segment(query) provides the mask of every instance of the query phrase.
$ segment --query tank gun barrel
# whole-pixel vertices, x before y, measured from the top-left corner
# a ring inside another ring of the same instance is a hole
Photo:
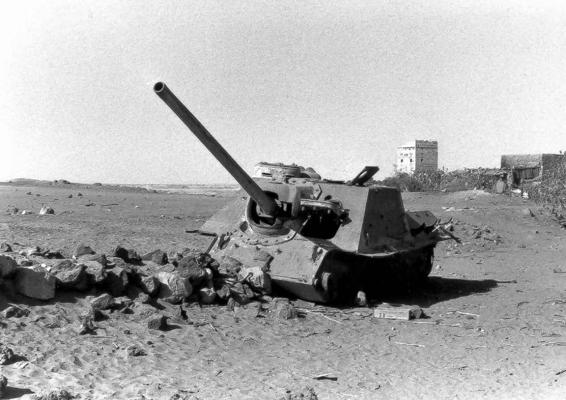
[[[154,91],[169,107],[223,166],[241,186],[257,203],[263,211],[265,213],[272,216],[276,215],[279,209],[277,203],[262,190],[257,184],[240,166],[199,121],[182,103],[163,82],[157,82],[154,86]]]

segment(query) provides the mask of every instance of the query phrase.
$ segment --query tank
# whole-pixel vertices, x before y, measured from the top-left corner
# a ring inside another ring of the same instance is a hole
[[[366,184],[379,169],[374,166],[367,166],[350,181],[323,180],[312,168],[264,162],[257,164],[253,178],[247,174],[205,128],[178,99],[163,82],[154,84],[154,92],[160,97],[235,179],[242,188],[236,200],[215,214],[198,231],[212,238],[207,252],[221,264],[236,260],[247,266],[258,267],[269,273],[273,284],[304,300],[318,302],[351,302],[359,291],[364,291],[368,297],[375,298],[394,287],[413,286],[423,281],[431,271],[435,246],[439,241],[454,238],[430,211],[405,212],[400,191],[396,188]]]

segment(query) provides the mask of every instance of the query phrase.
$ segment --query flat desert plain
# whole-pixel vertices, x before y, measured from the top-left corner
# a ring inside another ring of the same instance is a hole
[[[188,321],[171,323],[169,331],[148,330],[146,313],[109,313],[110,318],[96,323],[96,335],[78,335],[79,316],[85,312],[94,293],[59,293],[55,299],[43,302],[16,295],[0,294],[0,311],[12,303],[31,310],[28,316],[0,320],[1,341],[22,358],[3,367],[0,373],[9,379],[5,398],[28,398],[49,389],[64,389],[81,399],[284,399],[287,390],[298,393],[308,386],[322,399],[566,399],[566,232],[542,208],[523,198],[471,191],[450,193],[403,193],[407,210],[429,209],[445,221],[453,217],[454,234],[462,239],[462,245],[449,240],[438,245],[429,282],[410,295],[378,299],[386,302],[420,306],[427,317],[409,321],[377,319],[370,308],[330,307],[292,301],[301,312],[299,318],[286,320],[274,318],[267,305],[255,303],[229,310],[223,305],[200,306],[194,303],[186,306]],[[70,185],[19,186],[6,184],[0,187],[0,242],[8,242],[18,249],[32,246],[61,251],[68,258],[79,243],[87,244],[97,252],[109,255],[118,244],[142,254],[157,249],[168,251],[185,248],[203,248],[209,239],[186,231],[198,229],[205,220],[232,199],[229,195],[215,196],[157,193],[140,190]],[[135,357],[127,354],[126,348],[136,343],[147,355]],[[173,316],[179,307],[164,303],[157,312]],[[26,215],[3,212],[11,207],[30,210],[35,213]],[[42,205],[52,206],[56,215],[37,215]]]

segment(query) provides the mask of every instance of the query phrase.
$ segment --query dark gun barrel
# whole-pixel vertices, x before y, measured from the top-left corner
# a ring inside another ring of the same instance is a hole
[[[279,208],[275,201],[264,192],[257,184],[238,164],[197,119],[170,90],[164,82],[157,82],[154,86],[154,91],[169,107],[204,145],[241,186],[257,203],[263,211],[265,213],[271,216],[276,216]]]

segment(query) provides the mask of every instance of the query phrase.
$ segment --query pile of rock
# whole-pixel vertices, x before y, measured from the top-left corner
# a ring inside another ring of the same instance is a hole
[[[184,301],[198,301],[203,304],[211,304],[215,302],[246,304],[254,298],[271,293],[271,281],[268,272],[270,257],[266,252],[263,258],[263,264],[248,266],[233,258],[225,257],[219,263],[208,254],[188,249],[168,255],[159,249],[141,256],[134,250],[117,246],[111,256],[96,253],[91,247],[81,244],[75,249],[72,258],[63,258],[60,252],[49,251],[34,247],[14,252],[10,244],[3,244],[0,248],[5,251],[0,256],[0,284],[12,291],[34,299],[47,300],[54,298],[57,290],[106,293],[114,297],[127,295],[131,298],[142,297],[146,303],[153,298],[159,298],[173,304],[178,304]]]

